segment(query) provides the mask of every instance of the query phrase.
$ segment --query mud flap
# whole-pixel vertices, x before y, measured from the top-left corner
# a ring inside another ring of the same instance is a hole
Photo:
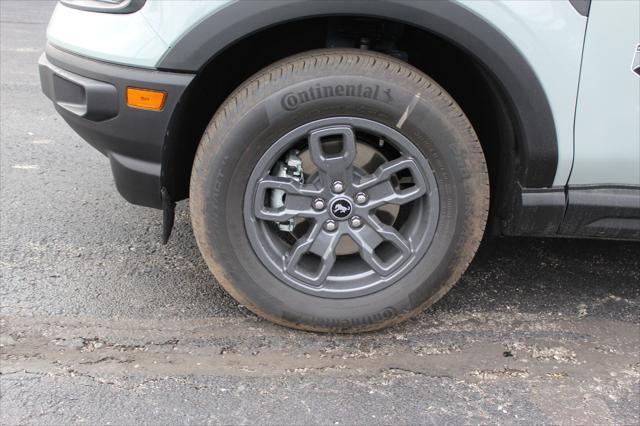
[[[176,203],[171,200],[169,193],[166,187],[161,188],[162,208],[163,212],[162,241],[162,245],[167,244],[168,240],[170,236],[174,225],[175,213],[175,207]]]

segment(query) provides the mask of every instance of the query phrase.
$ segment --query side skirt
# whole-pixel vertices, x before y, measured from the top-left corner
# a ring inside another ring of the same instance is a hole
[[[513,206],[511,216],[502,222],[502,232],[507,235],[535,236],[579,237],[631,240],[640,240],[640,186],[598,186],[587,185],[562,188],[534,189],[522,188]]]

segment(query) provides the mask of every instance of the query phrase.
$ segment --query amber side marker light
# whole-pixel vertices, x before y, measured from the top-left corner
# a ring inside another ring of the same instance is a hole
[[[160,111],[164,106],[167,94],[165,92],[153,90],[130,87],[127,87],[127,105],[131,107],[149,110]]]

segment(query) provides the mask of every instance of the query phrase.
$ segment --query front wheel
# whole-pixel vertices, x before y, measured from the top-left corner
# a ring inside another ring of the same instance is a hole
[[[202,139],[193,168],[191,186],[191,213],[195,236],[205,260],[218,281],[235,298],[257,314],[281,325],[315,331],[350,332],[379,329],[403,320],[437,301],[461,276],[476,251],[484,229],[488,207],[488,181],[484,157],[471,124],[452,98],[425,74],[396,59],[364,50],[318,50],[288,58],[260,72],[234,92],[212,119]]]

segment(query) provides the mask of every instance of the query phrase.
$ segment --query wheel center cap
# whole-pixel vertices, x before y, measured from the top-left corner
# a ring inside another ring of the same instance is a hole
[[[330,210],[332,215],[337,219],[342,220],[348,218],[351,214],[353,209],[351,203],[348,199],[342,198],[334,200],[331,204]]]

